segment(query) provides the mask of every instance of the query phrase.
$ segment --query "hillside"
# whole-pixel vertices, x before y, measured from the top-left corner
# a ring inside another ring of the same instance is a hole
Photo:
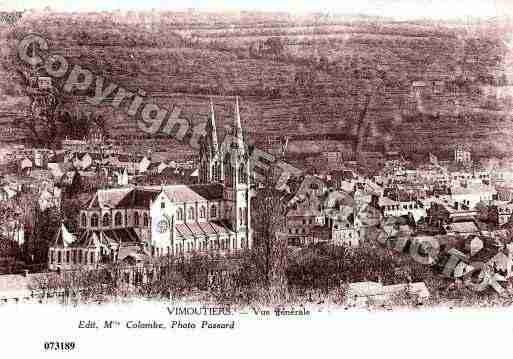
[[[462,25],[458,24],[400,23],[374,19],[352,19],[328,17],[295,17],[282,14],[252,13],[217,15],[198,13],[130,13],[119,13],[76,15],[45,13],[28,13],[18,25],[16,34],[3,33],[3,41],[13,42],[13,38],[29,32],[43,33],[50,41],[51,52],[64,55],[74,64],[78,64],[129,90],[143,89],[149,97],[168,109],[178,105],[184,116],[194,122],[205,121],[210,94],[214,96],[220,124],[230,119],[234,94],[241,96],[243,124],[254,141],[263,141],[267,136],[290,135],[294,143],[313,135],[319,146],[304,151],[323,150],[322,139],[329,135],[363,150],[398,150],[424,152],[443,152],[457,142],[471,142],[474,149],[484,153],[509,154],[513,149],[510,135],[513,124],[510,117],[511,97],[508,92],[498,98],[496,93],[509,84],[509,64],[507,47],[489,24]],[[0,81],[0,125],[16,127],[17,119],[28,112],[27,102],[5,69]],[[106,107],[93,110],[103,114],[111,137],[138,134],[136,123]],[[83,106],[83,96],[68,96],[63,99],[66,107]],[[19,131],[11,138],[22,139],[27,133]],[[365,111],[364,128],[357,130]],[[179,149],[178,143],[170,142],[166,146]]]

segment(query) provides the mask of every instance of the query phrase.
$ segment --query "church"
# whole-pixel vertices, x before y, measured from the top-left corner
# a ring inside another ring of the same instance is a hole
[[[148,257],[219,253],[223,254],[252,248],[252,236],[250,206],[250,174],[249,155],[245,149],[238,102],[237,97],[235,105],[233,142],[227,146],[219,146],[217,135],[213,102],[211,102],[205,137],[200,147],[199,185],[128,186],[121,188],[98,190],[79,215],[80,234],[71,235],[63,225],[58,231],[48,256],[49,269],[69,269],[78,266],[95,267],[100,264],[118,262],[134,264]]]

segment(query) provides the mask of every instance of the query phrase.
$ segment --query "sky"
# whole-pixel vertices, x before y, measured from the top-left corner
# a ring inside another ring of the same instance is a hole
[[[249,10],[301,12],[320,11],[350,14],[362,14],[376,16],[394,17],[400,19],[432,18],[437,19],[456,19],[464,17],[494,17],[513,13],[513,1],[509,0],[356,0],[352,1],[344,0],[261,0],[257,1],[223,0],[85,0],[0,0],[0,9],[12,10],[35,9],[42,9],[49,5],[53,10],[83,11],[109,11],[118,9],[125,10],[141,10],[162,9],[169,10],[193,8],[203,10]]]

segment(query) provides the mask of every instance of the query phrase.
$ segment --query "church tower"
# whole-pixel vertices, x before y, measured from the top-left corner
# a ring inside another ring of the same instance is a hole
[[[230,145],[223,155],[224,186],[223,193],[223,198],[225,206],[225,217],[230,225],[231,229],[236,233],[235,243],[234,247],[238,249],[248,248],[252,248],[252,234],[250,217],[250,175],[249,156],[245,148],[240,116],[238,98],[237,96],[235,107],[234,126]]]
[[[210,99],[210,110],[206,128],[206,133],[200,148],[199,182],[204,184],[208,183],[219,182],[221,181],[222,165],[219,159],[220,156],[218,143],[216,126],[213,102]]]

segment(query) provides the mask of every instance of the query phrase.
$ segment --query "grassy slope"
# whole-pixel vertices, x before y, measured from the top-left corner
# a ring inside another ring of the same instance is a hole
[[[143,89],[159,103],[169,108],[176,105],[181,107],[185,116],[197,122],[205,119],[208,101],[206,96],[182,95],[170,94],[176,92],[194,92],[201,87],[214,86],[230,93],[242,93],[264,86],[281,88],[283,96],[279,101],[259,96],[245,96],[242,100],[243,125],[252,133],[262,135],[280,131],[293,135],[302,135],[334,133],[351,140],[355,133],[353,125],[362,109],[362,103],[367,92],[373,96],[368,114],[370,126],[364,134],[367,147],[385,143],[386,148],[410,148],[408,144],[425,143],[424,150],[435,150],[466,138],[475,141],[475,146],[485,149],[500,142],[501,149],[509,150],[510,121],[498,122],[498,113],[488,112],[482,119],[463,122],[454,120],[454,99],[458,99],[464,112],[474,112],[480,103],[465,95],[448,95],[438,98],[426,98],[426,109],[442,109],[442,117],[437,121],[412,122],[411,81],[421,79],[451,78],[458,62],[456,31],[446,30],[443,37],[430,26],[406,27],[392,24],[378,26],[365,24],[317,27],[313,27],[305,20],[294,27],[281,18],[265,22],[265,16],[251,18],[255,27],[233,31],[230,24],[240,25],[233,17],[219,18],[213,30],[201,16],[186,18],[190,23],[181,25],[165,23],[149,28],[140,24],[141,20],[134,19],[113,25],[110,19],[56,17],[57,21],[50,22],[48,17],[27,19],[23,29],[42,30],[52,38],[50,49],[128,89]],[[296,58],[310,58],[314,56],[326,56],[336,67],[332,69],[315,69],[291,60],[253,59],[238,55],[241,47],[255,36],[292,34],[304,41],[317,40],[312,44],[290,44],[285,50]],[[109,122],[114,136],[125,132],[138,131],[134,123],[106,108],[101,110]],[[292,93],[295,75],[302,71],[313,71],[317,74],[312,94]],[[362,68],[380,68],[384,74],[382,82],[362,79],[362,73],[354,74],[349,66],[354,61]],[[220,121],[231,115],[230,99],[215,99]],[[199,40],[192,48],[184,46],[175,32],[192,34]],[[200,48],[205,42],[214,38],[232,51]],[[1,121],[10,121],[11,113],[19,111],[21,106],[6,102],[2,112],[8,113]],[[325,42],[327,32],[337,41]],[[129,42],[133,38],[137,39],[136,45]],[[145,46],[149,38],[153,46]],[[481,54],[483,62],[487,54]],[[315,31],[325,33],[319,36]],[[138,24],[126,24],[131,21]]]

